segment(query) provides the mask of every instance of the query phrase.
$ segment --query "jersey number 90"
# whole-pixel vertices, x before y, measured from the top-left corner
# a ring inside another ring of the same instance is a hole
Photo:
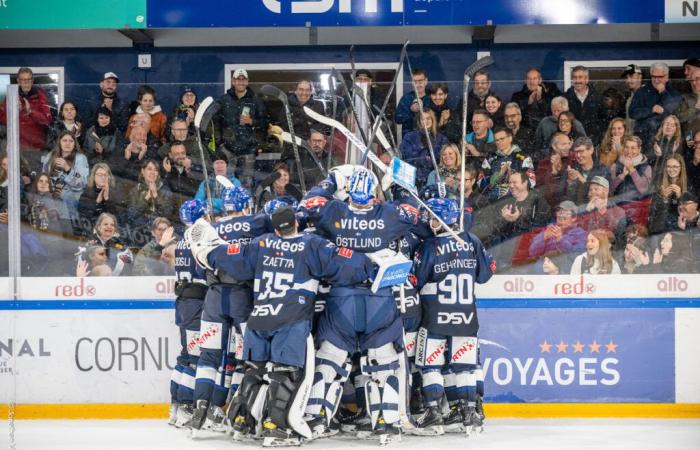
[[[460,274],[448,274],[443,280],[438,283],[438,301],[443,304],[451,305],[457,303],[465,305],[473,304],[473,278],[471,274],[465,273]]]

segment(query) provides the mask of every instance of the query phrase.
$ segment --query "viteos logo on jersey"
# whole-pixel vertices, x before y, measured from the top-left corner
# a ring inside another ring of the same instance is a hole
[[[278,315],[284,305],[281,303],[275,306],[269,304],[261,305],[255,305],[255,306],[251,314],[253,316],[263,317],[266,316],[274,316]]]
[[[220,235],[225,233],[238,232],[248,232],[251,230],[251,226],[249,222],[233,221],[229,221],[221,223],[217,226],[217,231]]]
[[[484,359],[483,369],[487,380],[501,386],[514,384],[525,387],[540,385],[545,386],[614,386],[620,382],[621,376],[618,366],[620,362],[616,356],[618,344],[608,337],[608,344],[599,344],[597,339],[569,342],[560,339],[558,343],[553,339],[551,343],[546,339],[538,344],[540,357],[500,357],[493,359],[489,357]],[[482,352],[488,353],[487,346],[503,347],[497,343],[481,339]]]
[[[467,242],[462,243],[452,240],[446,242],[437,246],[437,251],[438,255],[443,255],[448,253],[452,253],[460,251],[474,251],[473,243]]]
[[[451,324],[456,325],[465,324],[470,324],[474,315],[473,311],[468,317],[465,312],[455,312],[453,313],[443,312],[438,313],[437,322],[439,324]]]
[[[343,218],[338,222],[336,222],[336,228],[339,228],[349,230],[357,230],[361,231],[368,230],[382,230],[386,227],[383,219],[359,219],[356,217],[350,218],[352,219]]]
[[[336,0],[295,0],[291,2],[291,14],[321,14],[330,11],[336,3]],[[282,14],[281,0],[262,0],[263,5],[272,12],[278,14]],[[378,0],[364,0],[364,14],[378,13]],[[339,13],[352,13],[352,2],[357,0],[338,0],[338,9]],[[402,13],[404,10],[404,0],[390,0],[390,7],[392,13]],[[383,0],[388,2],[389,0]]]
[[[304,251],[305,247],[305,242],[290,242],[286,240],[265,239],[264,241],[261,241],[261,246],[283,251],[300,252]]]

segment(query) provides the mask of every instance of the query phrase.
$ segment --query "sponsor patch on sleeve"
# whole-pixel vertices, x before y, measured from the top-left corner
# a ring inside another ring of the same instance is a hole
[[[232,255],[239,254],[240,252],[240,244],[238,243],[232,243],[234,244],[229,244],[227,248],[227,253],[228,255]]]
[[[338,254],[341,256],[349,259],[350,258],[351,258],[353,254],[353,250],[349,249],[350,248],[341,247],[340,249],[339,247]]]

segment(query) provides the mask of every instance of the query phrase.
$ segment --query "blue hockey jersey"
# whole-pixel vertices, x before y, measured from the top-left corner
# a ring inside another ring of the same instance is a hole
[[[206,280],[205,269],[197,264],[192,254],[189,244],[183,239],[176,243],[175,254],[175,262],[174,266],[177,282],[196,283],[200,283],[206,286]]]
[[[314,311],[314,299],[317,293],[320,279],[325,279],[336,286],[352,285],[373,277],[374,265],[365,255],[347,248],[338,247],[322,237],[312,234],[301,234],[288,238],[283,238],[271,233],[256,238],[247,245],[233,244],[220,246],[209,254],[208,259],[210,265],[239,280],[254,279],[254,308],[247,322],[249,328],[256,330],[271,330],[303,320],[312,320]]]
[[[251,215],[235,217],[226,217],[216,221],[213,225],[219,235],[220,238],[228,243],[239,243],[243,245],[247,244],[253,239],[263,234],[272,232],[274,231],[267,215],[260,214],[255,216]]]
[[[486,283],[495,271],[495,263],[492,256],[486,251],[478,237],[468,232],[463,232],[459,234],[466,244],[462,244],[449,234],[445,233],[425,241],[416,252],[413,269],[420,294],[423,313],[422,326],[432,332],[443,335],[458,336],[475,336],[479,328],[474,295],[474,283]]]

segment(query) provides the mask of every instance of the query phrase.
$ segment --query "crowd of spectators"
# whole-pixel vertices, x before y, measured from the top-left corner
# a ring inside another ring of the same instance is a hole
[[[641,69],[632,63],[621,74],[627,89],[623,92],[611,86],[600,93],[590,81],[588,68],[579,65],[571,71],[572,86],[563,93],[555,83],[543,80],[538,68],[527,70],[522,88],[508,97],[495,94],[488,71],[477,72],[466,100],[450,92],[447,83],[430,83],[427,71],[417,68],[411,75],[413,89],[401,97],[390,121],[401,127],[393,153],[417,168],[417,187],[424,197],[441,192],[458,199],[463,183],[467,207],[474,212],[472,230],[496,256],[501,273],[601,273],[700,272],[700,238],[698,200],[700,189],[700,59],[688,59],[683,65],[685,80],[669,81],[669,67],[663,63],[651,64],[647,83]],[[288,98],[295,134],[304,141],[299,164],[285,135],[289,130],[281,104],[272,104],[251,88],[247,71],[241,67],[232,73],[231,87],[218,101],[218,111],[205,129],[196,130],[193,123],[200,99],[194,89],[184,85],[177,106],[167,114],[152,86],[142,85],[133,101],[118,96],[119,77],[113,72],[105,73],[92,99],[81,102],[66,99],[53,115],[45,92],[33,83],[33,72],[25,67],[18,71],[23,269],[27,275],[160,275],[168,273],[173,240],[184,231],[176,212],[184,199],[205,198],[206,186],[212,191],[214,213],[222,213],[220,175],[252,191],[256,208],[279,196],[303,197],[301,177],[308,188],[324,178],[322,167],[344,163],[347,139],[310,119],[302,110],[306,106],[320,114],[331,115],[330,107],[315,98],[312,80],[299,80]],[[5,152],[0,157],[0,226],[6,243],[8,168]],[[380,91],[373,88],[371,71],[357,70],[355,82],[368,86],[367,105],[376,114],[384,101]],[[353,127],[347,97],[340,92],[336,118]],[[467,134],[463,136],[462,109],[467,100]],[[0,124],[7,124],[7,104],[0,106]],[[462,147],[467,171],[461,177]],[[78,267],[65,262],[78,256]],[[203,158],[196,143],[199,137],[203,145]]]

